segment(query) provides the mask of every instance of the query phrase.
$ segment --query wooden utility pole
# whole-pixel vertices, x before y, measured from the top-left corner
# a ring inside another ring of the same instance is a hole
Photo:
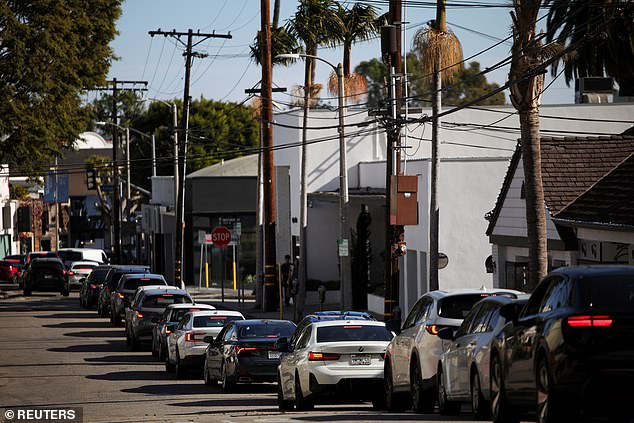
[[[403,225],[396,225],[396,216],[391,213],[395,206],[391,203],[395,199],[396,181],[396,176],[401,173],[400,165],[401,159],[400,124],[396,123],[400,120],[400,112],[402,100],[402,84],[401,27],[402,5],[401,0],[390,0],[389,17],[390,24],[395,26],[396,30],[394,35],[396,47],[394,51],[389,53],[390,91],[390,101],[392,125],[387,134],[386,181],[386,214],[385,275],[384,319],[388,321],[398,317],[395,313],[395,308],[399,306],[399,255],[394,247],[403,238],[404,230]]]
[[[174,270],[174,284],[179,287],[183,286],[182,270],[183,264],[183,245],[185,226],[184,212],[185,204],[185,187],[186,161],[188,138],[189,111],[191,98],[190,97],[190,79],[192,62],[194,57],[203,58],[208,55],[193,52],[193,47],[201,43],[210,38],[221,38],[232,39],[231,34],[201,33],[198,30],[195,34],[191,28],[186,32],[179,32],[175,30],[169,31],[164,31],[160,30],[154,31],[149,31],[149,35],[153,37],[155,35],[171,36],[185,46],[184,56],[186,61],[185,72],[185,81],[183,103],[183,115],[181,124],[184,139],[178,146],[180,159],[178,169],[178,177],[179,183],[177,197],[177,204],[175,204],[176,213],[175,244],[174,249],[175,253]],[[193,43],[193,36],[202,38],[197,43]],[[188,41],[184,42],[180,38],[186,36]]]
[[[112,259],[113,263],[118,264],[122,263],[121,238],[121,223],[122,215],[118,157],[119,141],[118,104],[118,96],[121,91],[147,91],[147,81],[127,81],[114,79],[105,82],[110,86],[93,88],[96,91],[107,91],[112,90],[112,114],[111,118],[112,134],[112,154],[113,184],[112,217],[113,221],[112,252]],[[141,84],[144,88],[136,88]],[[131,85],[131,87],[126,88],[125,85]]]
[[[272,124],[273,119],[272,106],[272,63],[270,17],[270,0],[261,0],[261,63],[262,69],[261,90],[262,112],[261,116],[262,146],[262,167],[264,207],[264,288],[263,303],[265,312],[275,310],[277,303],[278,288],[276,289],[276,242],[276,218],[274,182],[274,168]]]

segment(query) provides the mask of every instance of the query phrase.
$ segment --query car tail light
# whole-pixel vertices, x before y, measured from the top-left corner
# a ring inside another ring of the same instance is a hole
[[[571,316],[567,318],[566,323],[571,327],[607,327],[612,325],[613,319],[609,316],[604,315],[598,316],[582,315],[580,316]]]
[[[235,346],[235,351],[237,355],[245,351],[256,351],[259,350],[255,347],[245,347]]]
[[[326,361],[337,360],[340,358],[340,354],[333,353],[311,352],[313,351],[309,352],[308,360],[311,361],[317,361],[321,360]]]
[[[120,299],[124,299],[125,297],[125,295],[121,293],[118,293],[118,295]]]
[[[93,289],[97,289],[97,286],[95,285],[91,285],[90,288]]]
[[[141,281],[148,281],[152,279],[149,278],[140,278]]]
[[[76,275],[75,274],[73,271],[69,271],[68,270],[67,275],[72,276]]]
[[[440,329],[442,328],[437,325],[433,324],[431,325],[426,325],[425,329],[426,327],[427,332],[433,335],[437,335]]]
[[[144,317],[142,313],[138,311],[134,312],[136,313],[136,317],[138,318],[142,318]]]
[[[206,334],[202,333],[188,332],[185,336],[185,341],[190,342],[202,342],[202,337]],[[197,336],[199,337],[201,338],[197,338]]]
[[[168,335],[172,333],[171,328],[170,330],[169,326],[166,326],[165,329],[165,334]]]

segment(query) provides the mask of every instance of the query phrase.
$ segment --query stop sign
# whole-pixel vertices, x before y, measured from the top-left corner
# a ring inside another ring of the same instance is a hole
[[[230,230],[223,226],[215,227],[211,234],[211,239],[213,243],[216,247],[224,247],[228,245],[231,240],[232,235]]]

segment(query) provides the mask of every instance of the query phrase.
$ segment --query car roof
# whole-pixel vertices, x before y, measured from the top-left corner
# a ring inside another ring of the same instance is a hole
[[[35,258],[30,262],[35,263],[48,263],[50,262],[63,263],[61,259],[56,257],[42,257],[40,258]]]
[[[168,309],[172,309],[171,308],[175,309],[197,307],[203,309],[207,309],[211,310],[215,309],[215,307],[211,305],[202,303],[179,303],[177,304],[171,304],[167,306]]]
[[[146,278],[161,279],[165,280],[164,276],[159,274],[147,273],[126,273],[120,278],[123,279],[135,279]]]
[[[313,326],[316,327],[339,326],[351,324],[357,326],[376,326],[385,327],[385,322],[374,320],[343,319],[341,320],[317,321],[312,323]]]
[[[295,324],[291,321],[287,320],[271,319],[249,319],[247,320],[237,321],[235,322],[236,324],[241,326],[250,325],[263,324],[280,323],[287,324],[289,323],[295,326]]]
[[[312,322],[316,321],[337,320],[347,319],[360,320],[376,320],[373,315],[368,312],[352,311],[319,311],[310,314],[303,318],[303,320]]]
[[[202,310],[198,311],[193,311],[186,314],[190,314],[194,317],[199,316],[212,316],[216,315],[221,316],[239,316],[244,317],[243,314],[237,311],[229,310]]]
[[[626,276],[630,276],[634,275],[634,266],[628,265],[582,265],[580,266],[561,267],[553,270],[550,274],[564,274],[574,278],[578,278],[590,276],[596,277],[597,276],[615,276],[619,275]]]
[[[441,290],[437,290],[431,291],[423,295],[437,299],[439,299],[451,296],[460,295],[464,295],[479,294],[483,295],[483,298],[489,295],[499,293],[503,293],[512,294],[518,296],[526,294],[524,292],[511,289],[495,288],[486,288],[482,289],[461,289]]]
[[[187,291],[177,287],[172,286],[154,285],[148,285],[137,288],[137,291],[142,291],[149,295],[165,293],[167,292],[175,294],[180,294],[189,296],[189,293]]]
[[[83,261],[76,261],[70,262],[70,266],[81,265],[98,265],[98,262],[87,260]]]

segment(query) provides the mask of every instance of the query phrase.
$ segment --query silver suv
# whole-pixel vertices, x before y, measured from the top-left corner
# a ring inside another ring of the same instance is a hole
[[[462,290],[447,291],[439,290],[427,293],[420,298],[412,308],[401,328],[400,321],[390,321],[386,326],[397,334],[387,347],[384,369],[384,378],[388,411],[402,411],[410,404],[417,413],[433,413],[437,396],[437,370],[444,343],[437,335],[439,330],[448,327],[457,329],[466,315],[477,302],[486,297],[496,295],[503,295],[516,299],[522,292],[504,289],[484,290]]]

